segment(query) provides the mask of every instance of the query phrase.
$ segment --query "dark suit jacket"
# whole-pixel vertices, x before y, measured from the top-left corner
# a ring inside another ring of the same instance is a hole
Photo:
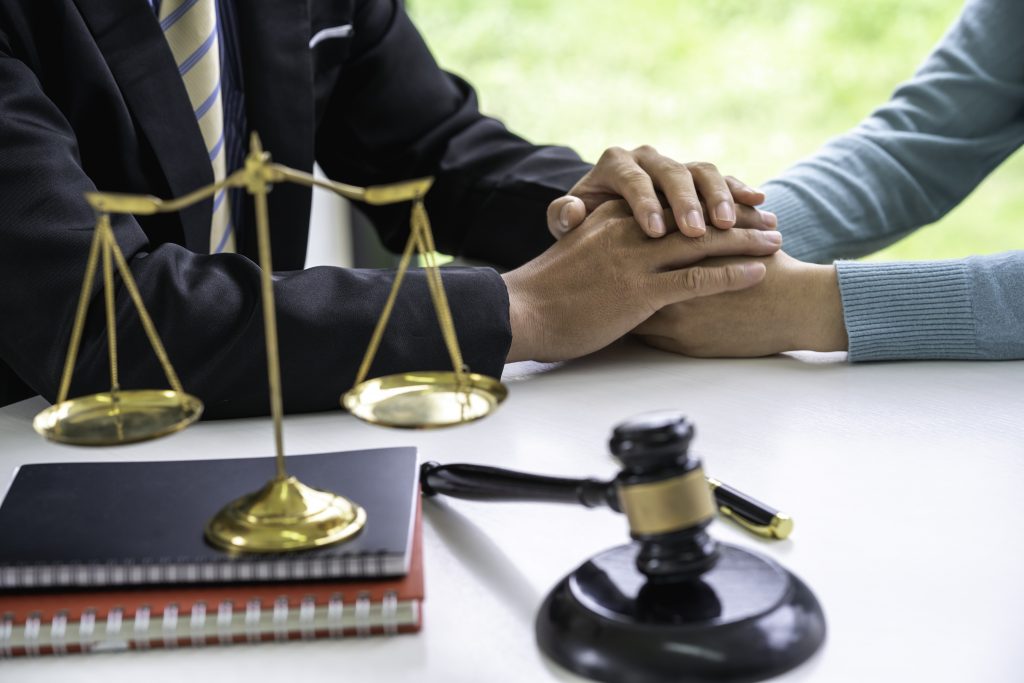
[[[176,197],[212,181],[212,171],[184,86],[147,0],[0,0],[0,404],[30,389],[53,400],[63,364],[95,218],[81,194],[94,189]],[[531,146],[479,112],[469,85],[439,69],[398,2],[383,0],[255,0],[236,3],[248,122],[278,162],[309,171],[315,159],[332,178],[364,186],[436,173],[428,204],[439,249],[512,268],[550,245],[544,221],[545,205],[572,185],[588,168],[569,149]],[[139,218],[115,216],[115,231],[185,388],[206,401],[208,417],[267,413],[264,345],[253,227],[248,219],[238,232],[239,254],[208,256],[209,200],[179,214]],[[296,186],[277,186],[270,196],[275,285],[286,410],[301,411],[336,407],[339,394],[349,388],[392,279],[390,272],[318,268],[303,271],[311,192]],[[500,277],[491,269],[453,269],[444,275],[462,348],[472,370],[498,376],[510,341],[506,292]],[[416,273],[406,283],[371,374],[449,366],[423,277]],[[118,324],[123,387],[159,387],[167,385],[126,294],[118,287]],[[107,389],[110,381],[99,292],[95,293],[71,395]],[[409,205],[368,210],[387,246],[400,249],[407,235]],[[307,47],[318,30],[351,23],[352,34]]]

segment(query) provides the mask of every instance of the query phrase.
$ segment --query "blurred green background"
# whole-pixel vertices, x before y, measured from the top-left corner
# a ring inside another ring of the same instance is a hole
[[[752,184],[763,182],[856,123],[889,96],[897,84],[909,77],[959,13],[962,0],[411,0],[410,11],[441,64],[475,84],[484,111],[503,120],[513,130],[534,142],[567,144],[593,162],[607,146],[654,145],[662,153],[681,160],[706,160]],[[1024,209],[1024,155],[1009,160],[951,215],[870,258],[948,258],[1024,247],[1019,225]]]

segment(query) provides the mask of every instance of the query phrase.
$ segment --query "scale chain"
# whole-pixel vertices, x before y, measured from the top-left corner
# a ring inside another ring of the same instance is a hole
[[[103,240],[101,230],[97,229],[94,234],[89,253],[81,291],[74,321],[57,400],[58,404],[65,401],[69,392],[71,378],[76,361],[88,308],[88,304],[96,274],[100,246]],[[97,225],[106,217],[109,222],[109,215],[101,214],[97,218]]]

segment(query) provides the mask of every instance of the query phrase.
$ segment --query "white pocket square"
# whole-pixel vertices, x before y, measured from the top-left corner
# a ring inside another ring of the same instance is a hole
[[[310,50],[323,41],[342,37],[346,37],[352,34],[353,28],[351,24],[346,24],[320,30],[313,36],[309,42]]]

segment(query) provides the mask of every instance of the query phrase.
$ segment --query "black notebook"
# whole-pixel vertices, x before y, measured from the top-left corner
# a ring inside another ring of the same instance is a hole
[[[95,586],[284,581],[395,576],[408,573],[418,485],[415,447],[405,447],[293,456],[287,457],[287,471],[309,486],[342,494],[367,509],[367,524],[355,538],[335,546],[280,554],[229,554],[206,543],[203,534],[205,523],[226,503],[262,487],[275,474],[273,458],[138,462],[71,463],[22,465],[0,507],[0,589],[60,586]]]

